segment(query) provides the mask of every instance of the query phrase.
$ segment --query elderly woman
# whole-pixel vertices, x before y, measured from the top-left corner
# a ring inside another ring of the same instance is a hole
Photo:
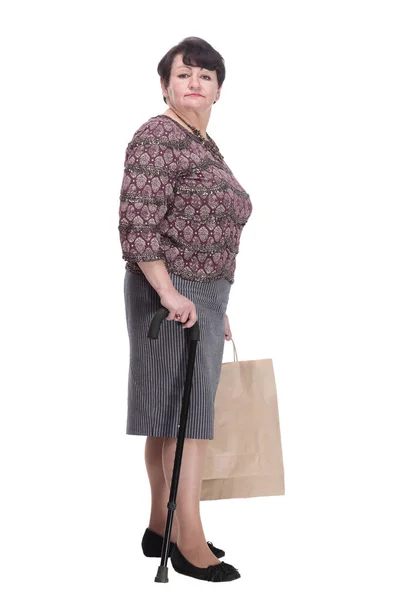
[[[145,556],[161,556],[187,363],[189,343],[184,331],[199,320],[200,339],[197,347],[176,506],[171,535],[171,564],[181,574],[209,581],[226,581],[239,578],[240,574],[235,567],[218,559],[226,554],[205,539],[199,508],[202,477],[208,440],[214,438],[214,401],[221,370],[224,342],[232,338],[226,311],[231,287],[234,281],[235,262],[242,230],[252,211],[250,199],[225,162],[216,144],[206,130],[213,105],[219,100],[225,75],[224,60],[214,48],[202,39],[190,37],[175,46],[159,62],[158,69],[164,101],[169,107],[164,113],[150,118],[137,129],[126,150],[119,213],[119,227],[122,257],[126,262],[124,294],[130,349],[128,396],[127,435],[146,435],[145,458],[152,498],[150,520],[142,540],[142,548]],[[161,305],[170,312],[162,324],[157,342],[146,338],[150,322]]]

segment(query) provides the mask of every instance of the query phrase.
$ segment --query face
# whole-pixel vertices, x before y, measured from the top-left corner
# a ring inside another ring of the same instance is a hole
[[[185,65],[182,61],[182,55],[176,55],[172,64],[169,84],[168,89],[161,83],[164,96],[166,96],[170,107],[186,113],[191,111],[198,112],[208,111],[212,106],[214,101],[219,99],[220,93],[218,86],[216,71],[208,70],[204,68]]]

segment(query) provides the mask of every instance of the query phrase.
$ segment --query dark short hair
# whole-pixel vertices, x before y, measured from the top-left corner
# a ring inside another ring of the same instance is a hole
[[[168,87],[170,78],[172,63],[176,55],[183,54],[182,59],[183,63],[187,65],[200,67],[216,71],[218,86],[220,88],[225,78],[225,66],[223,57],[206,41],[198,37],[188,37],[183,39],[180,43],[171,48],[164,56],[158,64],[157,71],[167,88]],[[163,95],[164,102],[167,103],[166,99]]]

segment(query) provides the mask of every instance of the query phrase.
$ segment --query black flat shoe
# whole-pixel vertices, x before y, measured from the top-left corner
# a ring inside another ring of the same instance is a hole
[[[148,557],[161,557],[162,545],[163,540],[163,536],[160,535],[147,528],[143,536],[141,544],[144,555]],[[211,542],[207,542],[210,549],[217,558],[225,557],[225,552],[221,549],[216,548]],[[168,556],[170,557],[175,544],[170,541],[170,547]]]
[[[205,568],[198,567],[189,562],[180,551],[176,544],[175,544],[171,554],[171,563],[175,571],[184,575],[211,582],[218,582],[229,581],[240,578],[241,576],[238,570],[230,564],[223,562],[215,565],[211,565]]]

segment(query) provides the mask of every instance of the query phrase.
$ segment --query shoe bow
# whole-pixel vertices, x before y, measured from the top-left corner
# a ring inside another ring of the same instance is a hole
[[[232,572],[232,567],[223,561],[215,565],[210,565],[207,569],[207,581],[223,581],[224,574],[228,574]]]

